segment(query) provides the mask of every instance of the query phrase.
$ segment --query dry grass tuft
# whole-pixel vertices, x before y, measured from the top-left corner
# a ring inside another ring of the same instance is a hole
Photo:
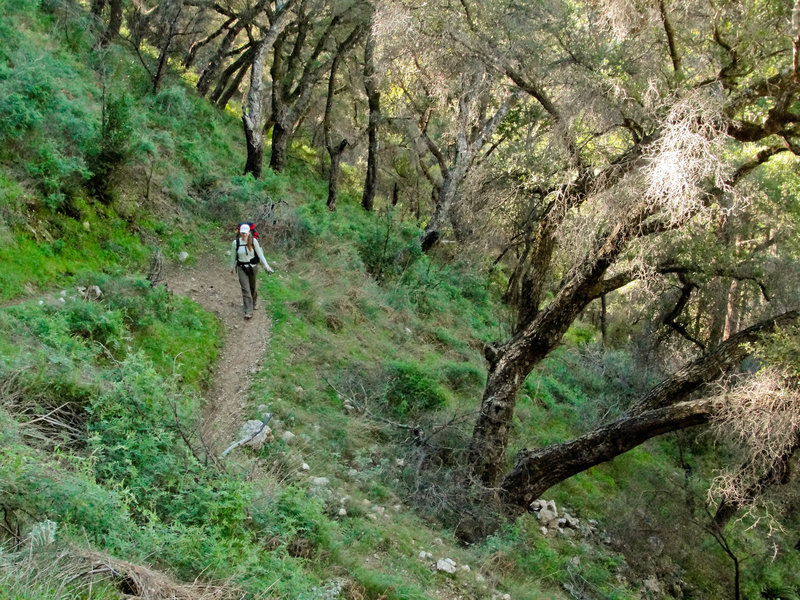
[[[25,592],[44,594],[53,599],[75,597],[75,593],[91,592],[92,588],[102,584],[111,584],[128,597],[137,600],[231,600],[243,598],[244,592],[227,582],[216,583],[194,582],[187,584],[174,581],[169,575],[144,566],[121,560],[100,552],[69,548],[56,552],[47,550],[23,552],[11,555],[4,555],[0,570],[0,586]]]

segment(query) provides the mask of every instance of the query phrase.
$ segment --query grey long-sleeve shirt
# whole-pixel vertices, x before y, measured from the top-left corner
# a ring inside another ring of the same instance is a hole
[[[238,238],[235,238],[232,243],[231,262],[231,268],[236,266],[238,257],[238,262],[249,264],[251,260],[256,256],[258,256],[259,261],[267,272],[271,272],[272,270],[265,258],[257,239],[253,239],[253,251],[249,250],[246,243],[239,242],[237,255],[237,242]]]

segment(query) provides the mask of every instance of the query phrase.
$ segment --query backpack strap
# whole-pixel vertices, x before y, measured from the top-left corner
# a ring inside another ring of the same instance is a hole
[[[255,249],[255,241],[254,244],[254,257],[247,262],[241,262],[239,259],[239,249],[241,246],[241,239],[237,234],[236,241],[236,261],[237,265],[242,267],[251,268],[256,265],[260,262],[257,253]]]

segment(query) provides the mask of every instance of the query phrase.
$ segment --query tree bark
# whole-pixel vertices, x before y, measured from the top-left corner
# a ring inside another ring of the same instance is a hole
[[[255,5],[241,14],[231,23],[227,32],[216,51],[202,71],[196,86],[198,92],[202,97],[206,96],[234,42],[239,33],[247,26],[263,11],[267,8],[270,0],[260,0]],[[295,0],[288,0],[276,13],[276,15],[283,14],[288,11]],[[268,32],[265,37],[269,36]]]
[[[287,57],[282,56],[283,44],[279,42],[275,45],[273,63],[271,67],[272,81],[272,150],[270,158],[270,169],[280,172],[286,168],[289,143],[299,122],[307,111],[310,104],[313,90],[322,75],[331,65],[333,58],[320,59],[329,40],[342,21],[341,15],[334,16],[321,33],[309,55],[302,59],[301,53],[306,44],[307,37],[313,30],[313,15],[303,14],[298,18],[296,38],[292,50]],[[296,79],[297,72],[302,67],[301,75]]]
[[[603,462],[608,461],[659,435],[705,423],[710,417],[714,401],[709,399],[684,402],[622,418],[615,422],[597,429],[572,441],[555,445],[536,451],[520,450],[513,468],[504,479],[501,486],[501,497],[506,514],[514,518],[527,511],[531,503],[552,486]]]
[[[263,115],[264,87],[263,76],[265,56],[283,30],[289,24],[289,13],[295,0],[288,0],[282,7],[280,12],[275,14],[269,29],[258,43],[250,70],[250,87],[248,91],[246,104],[243,108],[242,120],[245,132],[247,151],[247,158],[244,173],[251,173],[255,179],[261,178],[263,161],[263,136],[264,120]]]
[[[176,0],[175,5],[174,14],[170,17],[165,14],[164,18],[169,20],[168,28],[164,42],[160,52],[159,59],[156,71],[153,77],[153,94],[157,94],[164,74],[164,70],[166,65],[170,47],[177,31],[179,21],[183,8],[183,0]]]
[[[252,65],[257,49],[256,47],[250,46],[244,53],[226,68],[220,76],[216,85],[209,96],[210,101],[220,106],[219,102],[225,91],[232,76],[236,73],[235,81],[243,79],[243,71],[246,72],[248,68]],[[220,107],[224,107],[223,103]]]
[[[271,142],[270,168],[274,171],[281,172],[285,169],[287,162],[287,151],[289,142],[291,138],[291,133],[282,120],[276,119],[273,124]]]
[[[363,76],[365,89],[367,95],[369,112],[368,129],[368,155],[364,186],[361,203],[364,210],[372,212],[374,205],[374,200],[377,189],[379,140],[379,125],[381,116],[380,107],[380,96],[375,69],[375,51],[376,41],[373,29],[374,9],[371,16],[365,47]]]
[[[342,139],[338,146],[330,150],[330,157],[331,163],[329,173],[328,196],[326,203],[328,210],[332,211],[336,211],[336,204],[338,196],[338,184],[340,172],[341,155],[348,143],[346,139]]]
[[[452,205],[456,201],[458,189],[475,161],[479,151],[494,133],[516,100],[516,96],[511,96],[504,101],[492,117],[474,127],[470,120],[470,114],[477,96],[480,73],[474,73],[464,77],[462,93],[459,103],[458,121],[455,148],[455,157],[451,165],[446,165],[442,153],[423,130],[423,138],[431,151],[437,158],[443,178],[438,190],[433,214],[423,232],[421,240],[422,250],[427,253],[440,241],[441,235],[451,218]]]
[[[694,361],[655,387],[616,422],[598,428],[572,441],[550,446],[534,452],[522,450],[518,455],[514,466],[498,486],[516,394],[531,362],[536,362],[548,353],[546,340],[541,340],[535,352],[529,350],[527,355],[511,354],[501,348],[499,352],[486,352],[491,367],[487,390],[492,396],[483,404],[473,437],[470,460],[483,468],[475,473],[485,488],[500,490],[498,499],[505,514],[513,519],[526,511],[530,503],[551,487],[583,471],[624,453],[647,440],[665,433],[705,423],[716,400],[712,397],[691,401],[685,400],[703,385],[718,378],[740,363],[748,354],[746,344],[777,328],[800,320],[800,311],[790,311],[755,325],[737,334],[706,355]],[[460,535],[471,537],[470,529],[464,528]],[[518,344],[511,349],[518,353],[521,349]],[[486,534],[484,527],[475,529]]]
[[[514,336],[489,357],[488,377],[470,446],[469,459],[472,475],[488,488],[496,487],[500,478],[518,390],[531,370],[554,349],[582,310],[595,298],[594,289],[629,240],[643,230],[640,226],[649,214],[650,207],[643,207],[628,223],[616,225],[606,238],[598,241],[596,247],[568,273],[561,288],[550,304],[519,325]]]

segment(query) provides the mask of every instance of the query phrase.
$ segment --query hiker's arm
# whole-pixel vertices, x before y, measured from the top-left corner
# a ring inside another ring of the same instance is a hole
[[[254,242],[254,247],[257,255],[262,265],[267,272],[273,272],[273,269],[269,265],[266,260],[262,251],[260,245],[257,240],[253,240]]]

